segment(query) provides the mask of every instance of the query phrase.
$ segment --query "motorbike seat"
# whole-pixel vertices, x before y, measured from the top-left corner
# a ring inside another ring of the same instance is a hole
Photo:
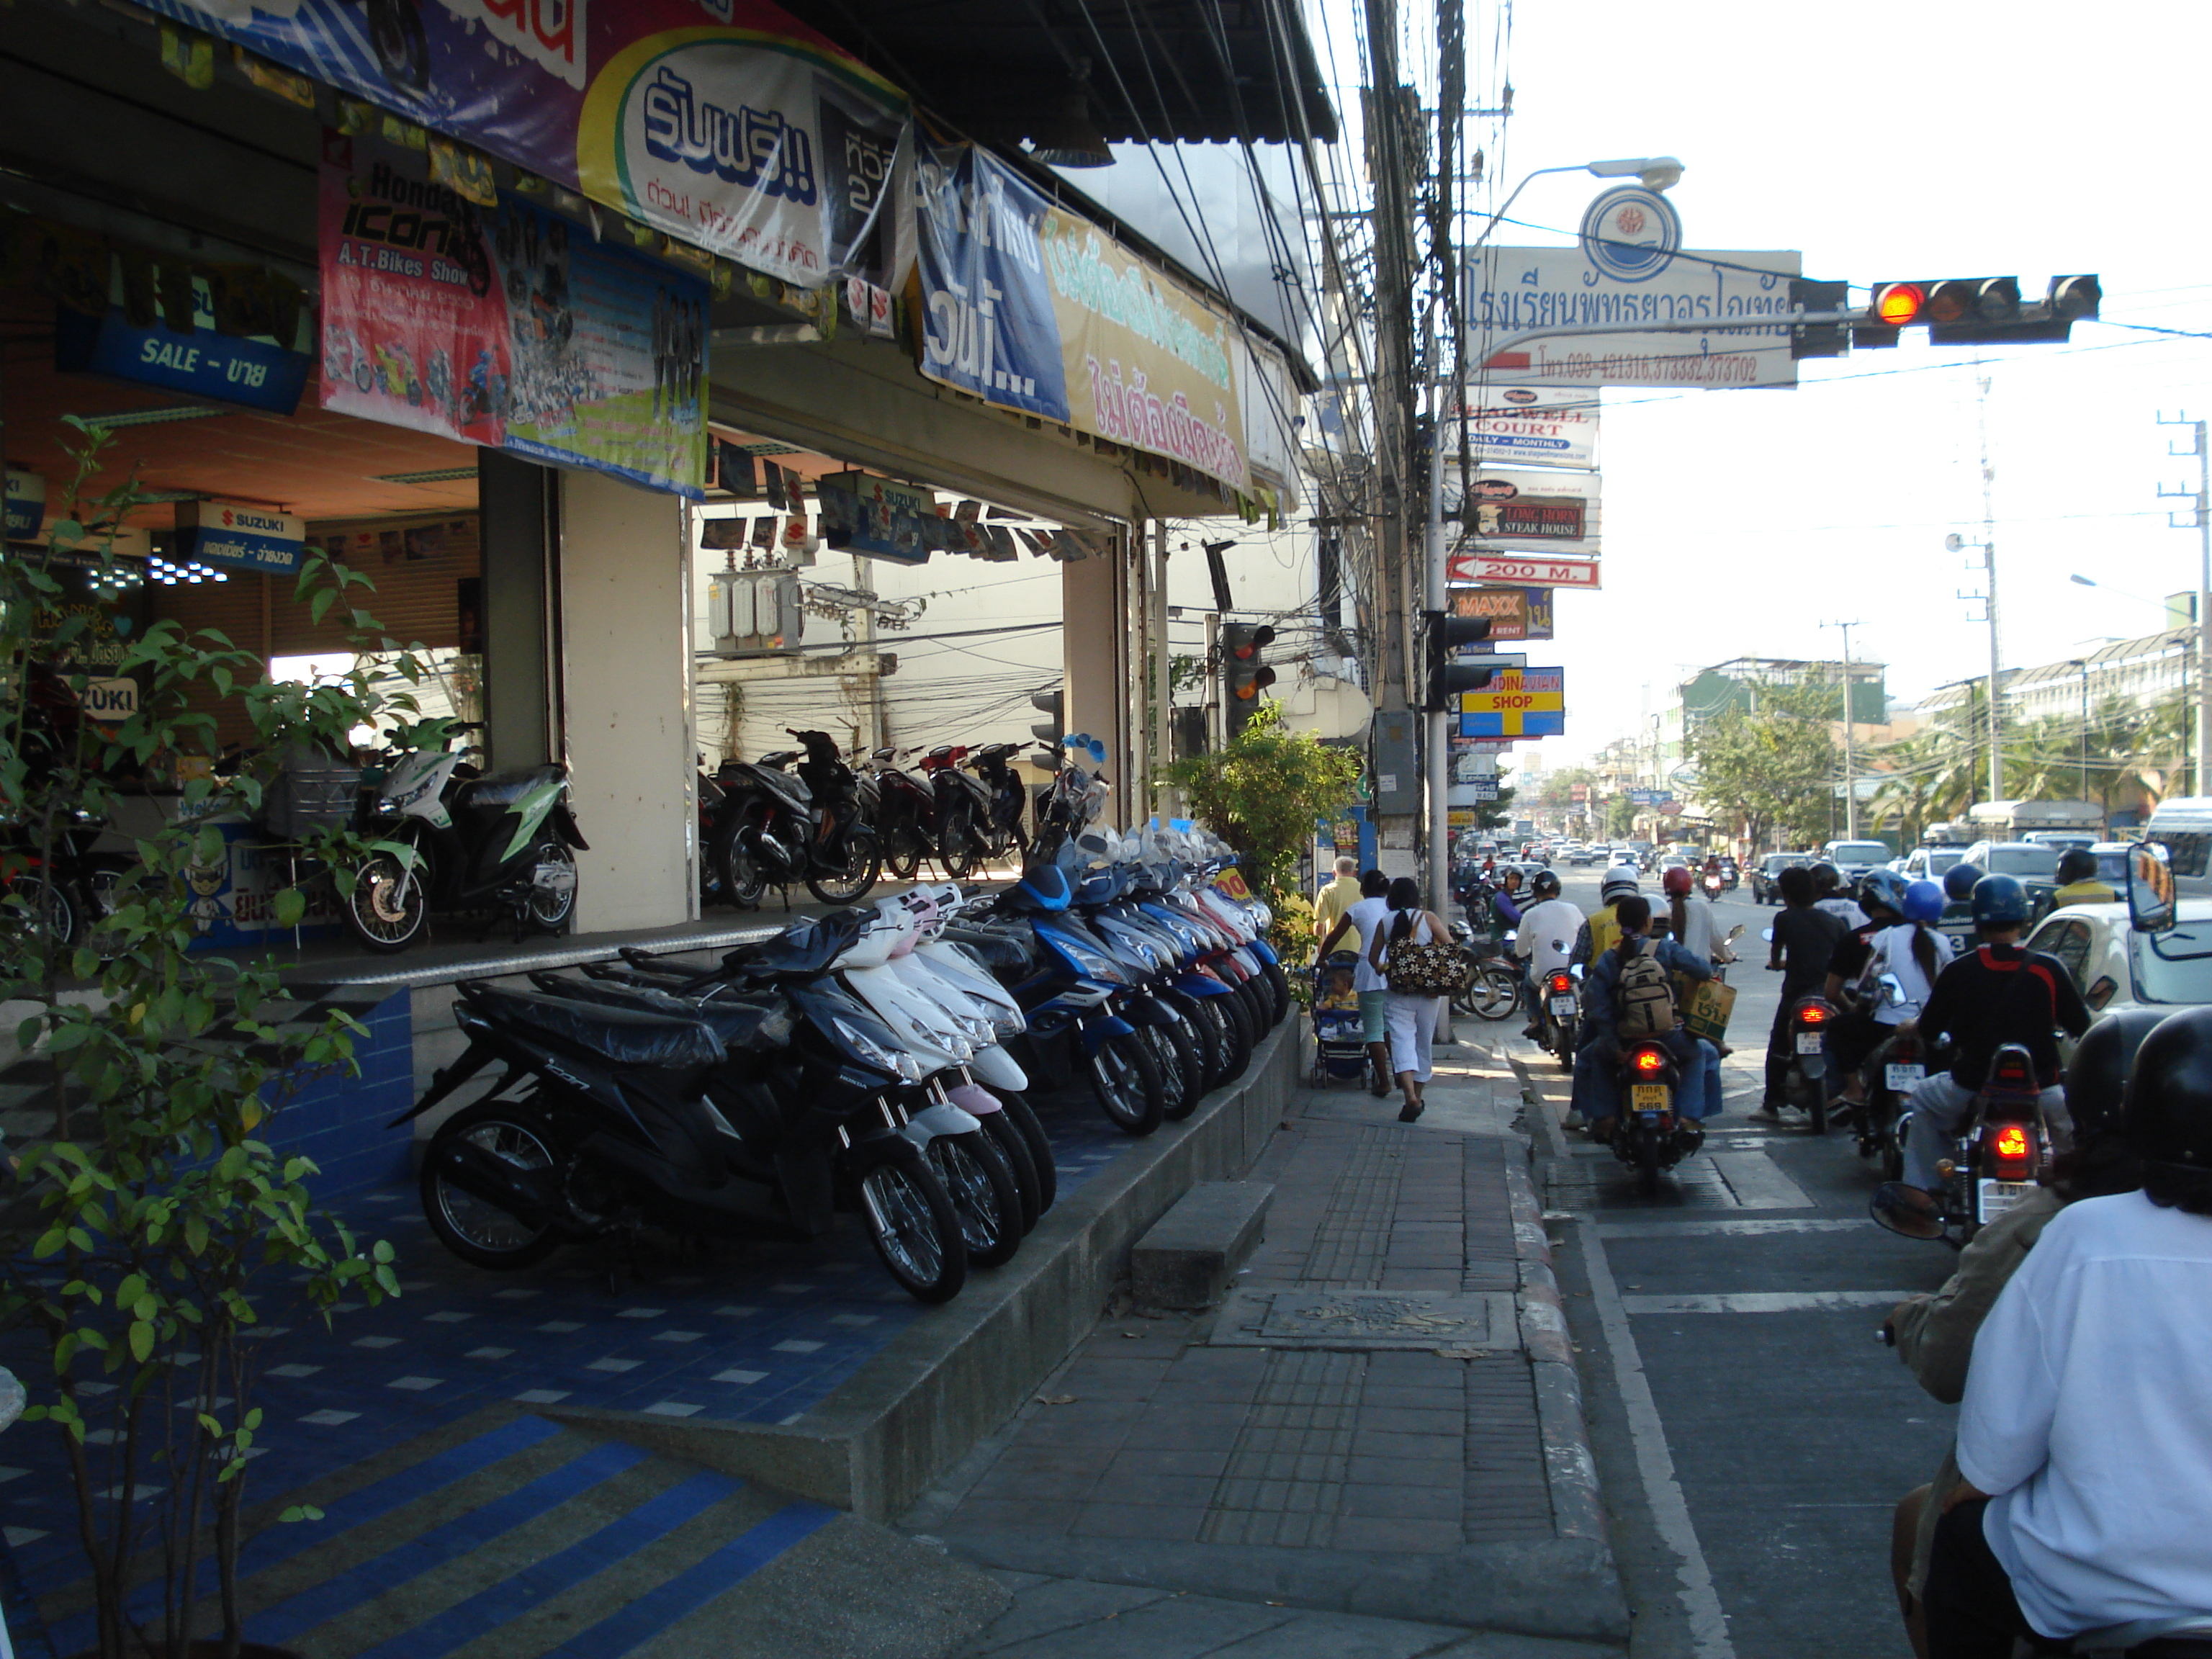
[[[509,806],[547,782],[556,781],[564,775],[562,768],[550,764],[477,778],[462,784],[454,798],[457,808]]]
[[[759,757],[755,764],[763,768],[779,769],[786,766],[800,758],[800,750],[784,750],[766,753]]]
[[[710,1026],[699,1019],[593,1003],[543,993],[502,990],[478,982],[461,987],[466,1000],[487,1017],[526,1027],[563,1045],[614,1065],[673,1071],[714,1066],[723,1059],[723,1043]]]
[[[732,999],[695,1000],[672,992],[641,986],[626,987],[598,981],[568,980],[548,975],[532,976],[543,991],[567,1000],[704,1023],[726,1048],[767,1048],[782,1046],[789,1039],[790,1022],[779,1000],[749,1000]]]

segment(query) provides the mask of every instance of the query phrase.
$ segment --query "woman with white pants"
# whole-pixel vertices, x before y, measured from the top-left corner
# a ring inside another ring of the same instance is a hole
[[[1405,1097],[1399,1121],[1411,1123],[1421,1115],[1425,1085],[1432,1075],[1431,1052],[1434,1033],[1447,1000],[1442,995],[1407,994],[1389,989],[1385,997],[1385,1019],[1392,1068]],[[1380,972],[1385,968],[1390,945],[1409,936],[1416,945],[1443,943],[1449,939],[1448,926],[1433,913],[1420,907],[1419,887],[1412,878],[1401,877],[1393,882],[1387,895],[1388,919],[1376,930],[1369,951],[1370,963]]]

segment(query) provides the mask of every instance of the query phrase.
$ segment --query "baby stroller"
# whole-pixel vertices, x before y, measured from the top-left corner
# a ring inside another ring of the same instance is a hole
[[[1312,1087],[1322,1087],[1338,1080],[1363,1079],[1370,1066],[1355,984],[1356,953],[1340,950],[1314,967],[1311,1006],[1316,1046],[1310,1079]]]

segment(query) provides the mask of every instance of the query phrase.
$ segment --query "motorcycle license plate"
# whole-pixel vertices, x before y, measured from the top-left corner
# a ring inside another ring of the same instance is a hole
[[[1822,1054],[1823,1038],[1821,1034],[1814,1032],[1799,1032],[1796,1036],[1796,1053],[1801,1055],[1817,1055]]]
[[[1905,1092],[1918,1085],[1925,1079],[1925,1066],[1918,1063],[1892,1063],[1886,1065],[1886,1084],[1890,1091]]]
[[[1571,995],[1561,995],[1552,998],[1550,1005],[1551,1012],[1554,1017],[1562,1018],[1571,1017],[1577,1012],[1576,1000]]]
[[[1669,1106],[1669,1092],[1668,1085],[1662,1084],[1635,1084],[1631,1085],[1631,1109],[1637,1111],[1665,1111]]]
[[[1985,1225],[1999,1218],[2038,1189],[2034,1182],[2013,1182],[1982,1178],[1977,1181],[1978,1209],[1980,1221]]]

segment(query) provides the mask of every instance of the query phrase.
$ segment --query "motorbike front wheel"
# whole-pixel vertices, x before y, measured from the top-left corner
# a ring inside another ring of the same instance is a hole
[[[928,843],[918,827],[910,822],[900,822],[882,833],[883,866],[893,878],[911,882],[917,876],[921,861],[928,854]]]
[[[423,866],[418,855],[411,867],[404,867],[398,856],[387,852],[374,852],[359,866],[345,908],[346,921],[358,939],[370,951],[395,954],[408,948],[422,933],[428,920],[428,902]]]
[[[1051,1139],[1023,1094],[1007,1091],[1000,1095],[1001,1115],[1010,1121],[1028,1146],[1037,1178],[1037,1196],[1040,1212],[1049,1211],[1056,1200],[1057,1174]]]
[[[1521,983],[1515,973],[1493,962],[1480,965],[1468,992],[1473,1014],[1486,1021],[1498,1021],[1510,1016],[1519,1004]]]
[[[1163,1024],[1140,1028],[1140,1034],[1147,1038],[1164,1080],[1163,1118],[1177,1122],[1188,1118],[1195,1109],[1203,1094],[1204,1072],[1198,1055],[1195,1042],[1183,1021],[1178,1017]]]
[[[980,1130],[965,1133],[938,1136],[929,1141],[926,1151],[933,1169],[951,1197],[970,1264],[988,1268],[1003,1265],[1017,1254],[1023,1235],[1021,1197],[1012,1170],[995,1143]]]
[[[1042,1211],[1041,1179],[1035,1167],[1031,1148],[1018,1127],[1011,1121],[1002,1104],[1002,1109],[981,1115],[982,1132],[991,1139],[1012,1173],[1020,1200],[1021,1231],[1025,1236],[1033,1230]]]
[[[916,1300],[929,1305],[948,1302],[964,1285],[968,1264],[960,1222],[952,1200],[925,1161],[912,1164],[886,1163],[870,1170],[860,1181],[861,1208],[873,1245],[887,1272]]]
[[[1152,1050],[1139,1033],[1110,1033],[1085,1060],[1085,1067],[1096,1098],[1110,1122],[1127,1135],[1141,1136],[1152,1133],[1160,1123],[1164,1103],[1164,1083]]]
[[[722,898],[735,908],[755,908],[760,903],[768,882],[757,857],[745,842],[743,835],[733,827],[719,837],[710,852],[717,867]]]
[[[881,850],[872,832],[857,825],[846,834],[839,863],[830,864],[828,854],[817,854],[805,881],[810,891],[822,902],[841,905],[856,902],[875,885],[881,870]]]
[[[555,891],[533,886],[526,902],[530,921],[544,933],[557,935],[566,931],[573,919],[575,906],[574,862],[573,854],[566,843],[550,838],[533,850],[533,864],[566,866],[570,879],[565,890]]]
[[[473,1266],[496,1271],[513,1271],[533,1266],[552,1254],[563,1240],[550,1222],[537,1225],[463,1189],[447,1178],[444,1155],[458,1141],[511,1165],[520,1174],[551,1172],[561,1161],[556,1143],[548,1127],[508,1102],[486,1102],[462,1109],[442,1125],[425,1151],[418,1184],[425,1215],[433,1233],[451,1253]]]

